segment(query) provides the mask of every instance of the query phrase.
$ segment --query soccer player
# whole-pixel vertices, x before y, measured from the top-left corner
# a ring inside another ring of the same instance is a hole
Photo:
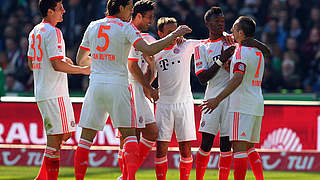
[[[137,122],[137,137],[139,141],[139,158],[137,163],[137,168],[139,168],[148,154],[154,144],[158,134],[158,128],[157,128],[154,116],[154,109],[153,105],[150,100],[148,100],[144,93],[145,89],[149,89],[152,93],[152,98],[154,101],[158,100],[158,91],[153,88],[150,84],[153,77],[154,67],[154,60],[149,56],[144,56],[141,51],[136,50],[132,45],[129,55],[128,59],[129,79],[130,88],[132,88]],[[140,0],[135,3],[133,9],[132,20],[131,22],[140,32],[147,31],[149,27],[154,21],[154,14],[155,2],[148,0]],[[123,166],[122,150],[123,148],[123,139],[124,138],[120,137],[120,150],[118,154],[119,160],[119,165],[122,171],[123,179],[127,178],[126,170]],[[151,43],[157,40],[147,33],[142,33],[141,35],[146,42]],[[142,132],[142,136],[140,139],[140,132]]]
[[[73,65],[72,60],[65,56],[65,43],[61,31],[56,27],[56,24],[63,21],[63,16],[65,10],[62,4],[62,0],[40,0],[39,5],[40,13],[43,19],[41,23],[35,26],[29,35],[29,45],[27,55],[29,68],[33,71],[34,81],[34,91],[37,104],[43,120],[44,127],[46,131],[47,138],[47,142],[43,161],[37,180],[54,180],[58,179],[60,158],[60,150],[61,144],[71,137],[71,133],[75,131],[75,120],[71,102],[69,97],[67,77],[67,73],[72,74],[90,74],[90,68],[87,66],[82,67]]]
[[[132,92],[128,82],[128,71],[127,64],[129,51],[132,45],[138,50],[149,56],[157,53],[166,47],[177,38],[192,31],[188,26],[181,26],[175,31],[165,38],[148,45],[143,39],[139,31],[129,22],[131,18],[133,4],[133,0],[109,0],[107,4],[107,10],[106,17],[90,23],[85,33],[81,44],[78,50],[77,61],[80,65],[92,63],[91,67],[90,82],[81,111],[79,126],[83,128],[75,155],[75,172],[77,180],[84,179],[86,170],[88,165],[88,154],[94,138],[98,130],[103,130],[108,115],[110,115],[112,122],[114,128],[118,128],[124,139],[124,159],[128,173],[128,180],[134,180],[139,156],[139,147],[137,142],[136,133],[137,121],[135,117],[134,100],[130,95]],[[147,97],[152,97],[151,89],[146,89],[145,93]]]
[[[261,122],[264,110],[264,102],[262,94],[261,85],[264,69],[264,56],[262,52],[256,48],[251,48],[243,45],[242,43],[245,39],[254,37],[256,23],[252,18],[245,16],[240,16],[235,22],[232,28],[232,32],[235,39],[238,43],[238,46],[235,51],[236,53],[233,55],[230,67],[230,80],[227,85],[218,95],[213,98],[206,100],[202,106],[205,113],[210,113],[223,102],[224,99],[230,95],[229,111],[230,127],[230,140],[232,144],[234,155],[234,180],[244,180],[246,175],[247,167],[247,158],[257,180],[263,180],[263,173],[262,162],[258,152],[254,148],[254,143],[259,143],[260,137]]]
[[[156,120],[159,130],[159,134],[157,140],[155,165],[157,178],[159,180],[165,180],[168,167],[167,157],[168,145],[171,139],[174,128],[179,145],[180,153],[180,163],[179,167],[180,173],[180,179],[185,180],[189,179],[190,171],[192,167],[191,140],[196,140],[196,135],[194,115],[194,106],[190,83],[190,67],[191,59],[195,46],[200,44],[201,40],[187,40],[179,46],[174,42],[168,47],[156,55],[155,64],[155,71],[158,75],[160,97],[157,102],[156,115]],[[164,38],[177,29],[177,23],[174,18],[162,17],[157,21],[158,33],[161,38]]]

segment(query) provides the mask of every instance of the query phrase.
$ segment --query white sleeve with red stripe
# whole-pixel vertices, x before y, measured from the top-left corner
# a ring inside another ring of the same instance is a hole
[[[34,52],[34,51],[31,47],[31,46],[33,43],[32,35],[34,32],[34,30],[32,30],[29,34],[28,41],[29,45],[28,43],[28,49],[27,54],[28,58],[32,59],[33,58],[35,57]]]
[[[88,51],[90,51],[89,40],[89,28],[91,24],[90,23],[86,30],[83,37],[82,41],[79,47],[81,49]]]
[[[141,57],[140,52],[137,50],[132,46],[131,47],[128,57],[128,61],[134,61],[138,62],[140,57]]]
[[[139,41],[143,39],[140,32],[139,31],[134,25],[129,23],[125,23],[124,28],[123,26],[124,30],[124,33],[127,39],[133,46],[134,48],[135,46],[135,44]]]
[[[60,29],[57,28],[47,31],[46,38],[46,50],[48,54],[48,56],[50,60],[59,59],[63,59],[65,56],[63,40],[63,37],[61,32]]]
[[[247,60],[246,53],[242,52],[246,49],[240,46],[236,49],[235,54],[235,58],[236,56],[234,63],[233,72],[242,72],[244,73],[246,69],[247,64]],[[241,65],[242,64],[244,65]]]
[[[202,49],[201,46],[197,46],[194,51],[194,55],[195,71],[196,75],[197,75],[203,71],[208,69],[208,65],[207,60],[205,54]]]

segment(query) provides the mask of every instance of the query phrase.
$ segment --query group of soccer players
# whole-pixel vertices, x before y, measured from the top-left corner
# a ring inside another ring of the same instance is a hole
[[[60,148],[75,130],[75,120],[68,92],[67,74],[90,74],[90,82],[81,111],[79,126],[83,128],[75,155],[75,175],[77,180],[84,179],[88,165],[89,151],[98,130],[103,130],[108,116],[111,117],[113,127],[119,130],[120,137],[119,164],[123,175],[118,179],[134,180],[136,172],[156,142],[156,150],[155,167],[158,180],[164,180],[168,169],[167,154],[169,144],[174,129],[179,144],[180,154],[180,179],[188,180],[192,166],[191,141],[196,140],[193,99],[190,84],[190,66],[192,53],[194,56],[196,73],[201,83],[208,83],[204,102],[201,106],[203,111],[199,130],[202,134],[202,142],[196,157],[196,180],[203,180],[214,138],[220,128],[220,144],[219,179],[227,180],[233,158],[234,166],[234,176],[236,180],[245,180],[248,159],[257,180],[263,179],[261,158],[254,148],[254,144],[259,142],[261,122],[263,114],[263,103],[261,84],[264,68],[264,56],[270,53],[267,47],[254,39],[255,23],[250,17],[240,17],[234,24],[232,30],[235,43],[230,35],[223,36],[225,25],[223,11],[218,7],[213,7],[205,13],[204,19],[209,31],[209,40],[186,40],[181,37],[192,30],[184,25],[179,26],[174,18],[163,17],[158,20],[157,24],[160,40],[155,40],[151,35],[144,33],[154,21],[154,11],[155,3],[149,0],[140,0],[133,5],[133,0],[108,0],[105,18],[91,22],[85,32],[76,57],[77,65],[73,65],[73,61],[65,56],[65,46],[61,31],[55,27],[58,22],[62,22],[65,11],[61,0],[39,0],[39,8],[44,21],[34,27],[29,36],[28,63],[34,74],[35,94],[37,104],[43,119],[47,137],[47,143],[42,166],[36,179],[56,180],[59,174]],[[150,85],[157,75],[160,89],[155,89]],[[152,101],[157,103],[156,112],[154,116]]]

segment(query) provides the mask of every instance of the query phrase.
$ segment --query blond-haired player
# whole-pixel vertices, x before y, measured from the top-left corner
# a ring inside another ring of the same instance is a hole
[[[65,56],[65,43],[60,29],[56,27],[56,24],[63,21],[63,16],[65,10],[62,4],[62,0],[39,0],[39,6],[40,12],[43,19],[41,23],[35,26],[29,35],[29,45],[27,55],[29,68],[33,71],[34,83],[34,91],[37,104],[43,120],[44,127],[46,131],[47,139],[47,143],[44,155],[43,163],[37,178],[39,180],[41,179],[56,180],[59,172],[60,154],[60,150],[61,144],[70,138],[71,133],[75,131],[75,120],[71,102],[69,97],[67,77],[67,73],[72,74],[89,74],[90,70],[88,66],[82,67],[73,65],[72,60]]]

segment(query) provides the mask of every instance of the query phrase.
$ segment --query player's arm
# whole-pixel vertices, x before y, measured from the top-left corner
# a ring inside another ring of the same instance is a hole
[[[269,57],[271,55],[271,51],[269,47],[263,43],[253,38],[247,37],[249,38],[247,38],[240,43],[244,46],[253,47],[254,47],[258,49],[262,52],[265,57]]]
[[[76,59],[77,64],[81,66],[87,66],[91,67],[91,57],[89,56],[90,52],[91,51],[85,50],[84,49],[80,47],[78,50],[77,54]]]
[[[211,67],[206,70],[203,71],[198,74],[197,76],[201,84],[204,84],[215,76],[218,71],[223,64],[233,55],[235,48],[235,46],[232,46],[225,50],[223,49],[223,45],[222,47],[220,59],[215,62]]]
[[[143,55],[145,60],[146,60],[148,64],[146,73],[144,74],[146,81],[150,84],[152,83],[155,78],[154,75],[155,61],[155,57],[153,56],[145,56]]]
[[[31,71],[33,71],[32,63],[32,59],[28,57],[28,66]]]
[[[143,87],[143,89],[145,94],[148,99],[152,99],[155,101],[157,101],[159,98],[158,91],[153,88],[150,84],[145,78],[145,77],[138,64],[138,61],[129,60],[128,63],[128,68],[131,74],[137,82],[138,81]]]
[[[222,101],[238,88],[242,81],[244,76],[244,72],[235,72],[234,75],[227,85],[224,89],[217,97],[206,100],[204,102],[201,106],[202,107],[202,111],[205,111],[205,115],[207,113],[211,113],[220,103]]]
[[[57,71],[66,73],[71,74],[82,74],[89,75],[90,73],[90,67],[88,66],[77,66],[70,63],[68,61],[72,60],[68,58],[69,60],[64,60],[63,58],[57,58],[50,60],[50,61],[55,71]],[[67,57],[65,57],[66,59],[67,59]]]
[[[192,31],[188,26],[184,25],[183,25],[181,26],[180,26],[174,31],[167,36],[150,44],[146,44],[148,43],[142,39],[136,42],[136,43],[134,46],[136,49],[142,52],[146,55],[153,55],[159,52],[163,49],[167,47],[168,47],[169,44],[177,38],[191,32]]]

